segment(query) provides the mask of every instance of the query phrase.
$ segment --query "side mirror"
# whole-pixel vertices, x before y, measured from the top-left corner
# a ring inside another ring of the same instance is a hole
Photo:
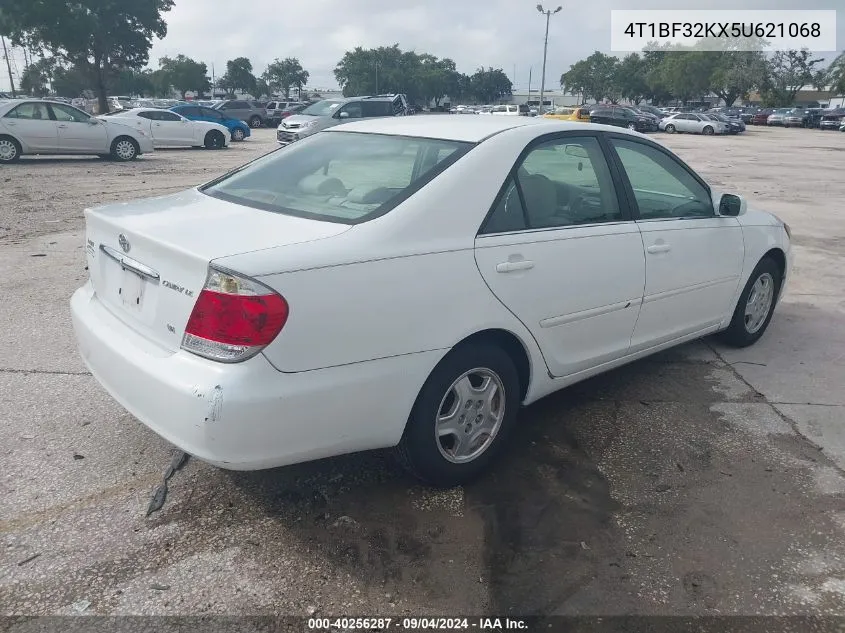
[[[338,116],[338,118],[343,119],[349,118],[349,116],[350,116],[348,112],[340,112]]]
[[[89,126],[90,125],[99,125],[99,123],[100,123],[98,119],[91,117],[93,118],[88,119]]]
[[[719,200],[717,211],[718,216],[731,217],[737,217],[745,213],[746,207],[746,202],[742,197],[732,194],[723,194]]]

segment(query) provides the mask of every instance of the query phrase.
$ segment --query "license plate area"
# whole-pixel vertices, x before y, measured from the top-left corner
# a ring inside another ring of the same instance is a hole
[[[120,284],[118,290],[119,300],[126,309],[133,312],[140,313],[143,311],[143,300],[146,283],[145,279],[139,275],[128,269],[122,268],[120,276]]]

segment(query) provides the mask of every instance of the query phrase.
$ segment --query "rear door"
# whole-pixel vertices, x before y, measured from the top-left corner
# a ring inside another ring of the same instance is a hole
[[[731,312],[744,258],[744,239],[737,218],[716,216],[709,188],[687,167],[665,149],[642,139],[612,134],[610,143],[616,154],[642,237],[646,270],[646,280],[642,306],[632,339],[631,353],[718,325]]]
[[[481,273],[493,293],[530,330],[540,346],[551,373],[556,377],[574,374],[626,355],[636,321],[645,281],[645,267],[642,242],[637,224],[631,219],[624,198],[618,198],[610,166],[606,160],[599,134],[575,132],[548,136],[532,143],[517,163],[479,233],[475,245],[476,260]]]
[[[58,151],[58,132],[56,123],[52,118],[46,103],[28,102],[15,107],[4,115],[3,123],[13,135],[17,137],[33,151],[46,153]]]

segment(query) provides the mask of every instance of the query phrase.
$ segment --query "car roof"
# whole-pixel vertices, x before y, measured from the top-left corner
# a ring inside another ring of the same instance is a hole
[[[372,118],[346,123],[326,130],[323,132],[360,132],[447,140],[476,143],[501,132],[531,125],[547,126],[549,132],[587,129],[606,130],[640,136],[624,129],[580,122],[568,122],[544,118],[479,116],[475,117],[461,117],[441,114]]]

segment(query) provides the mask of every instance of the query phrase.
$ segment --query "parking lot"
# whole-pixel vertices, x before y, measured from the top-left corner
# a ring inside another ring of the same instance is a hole
[[[0,493],[0,604],[5,614],[311,614],[358,615],[485,614],[845,614],[845,303],[845,215],[845,134],[812,130],[751,127],[740,136],[655,135],[718,188],[748,196],[750,204],[776,213],[792,227],[796,266],[767,335],[755,346],[735,351],[710,338],[650,358],[572,387],[525,409],[513,447],[490,475],[464,488],[438,492],[416,484],[380,451],[269,471],[244,473],[222,471],[193,460],[173,476],[164,508],[145,517],[150,495],[171,459],[171,447],[123,411],[88,374],[75,348],[68,307],[69,296],[86,279],[82,211],[85,206],[173,192],[198,184],[275,148],[275,130],[262,129],[226,150],[160,150],[129,164],[84,158],[25,158],[0,170],[0,337],[0,443],[3,463]]]

